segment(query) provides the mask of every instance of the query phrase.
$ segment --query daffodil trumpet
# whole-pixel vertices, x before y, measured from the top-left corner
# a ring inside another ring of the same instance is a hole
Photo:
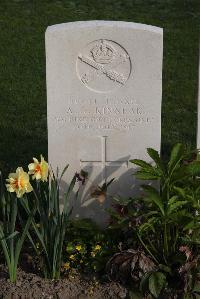
[[[17,198],[19,198],[23,197],[25,193],[30,193],[33,189],[29,181],[29,174],[24,171],[22,167],[18,167],[15,173],[10,173],[8,179],[5,181],[7,181],[6,188],[7,186],[7,191],[12,193],[15,192],[17,196]]]

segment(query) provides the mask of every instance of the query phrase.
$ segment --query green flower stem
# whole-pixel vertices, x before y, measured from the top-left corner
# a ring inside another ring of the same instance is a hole
[[[158,261],[153,254],[148,247],[148,245],[147,247],[138,233],[137,235],[140,241],[146,250],[149,254],[154,260],[158,265],[159,263]]]

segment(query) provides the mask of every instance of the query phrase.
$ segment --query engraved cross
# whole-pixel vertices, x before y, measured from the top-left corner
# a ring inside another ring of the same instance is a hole
[[[101,161],[91,161],[87,160],[87,161],[80,160],[80,165],[82,166],[93,167],[97,167],[101,166],[102,170],[102,181],[106,183],[107,175],[106,171],[107,167],[115,167],[119,166],[120,167],[124,167],[128,168],[128,161],[107,161],[106,153],[107,145],[107,136],[101,136]]]

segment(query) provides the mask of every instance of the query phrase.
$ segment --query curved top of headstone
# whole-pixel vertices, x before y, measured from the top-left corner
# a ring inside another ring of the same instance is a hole
[[[160,27],[138,23],[121,21],[113,21],[97,20],[94,20],[90,21],[80,21],[64,23],[53,25],[47,27],[46,33],[55,31],[60,30],[70,30],[72,27],[73,29],[78,28],[76,29],[91,27],[100,27],[104,26],[109,27],[116,27],[133,29],[153,32],[159,34],[163,34],[163,29]]]

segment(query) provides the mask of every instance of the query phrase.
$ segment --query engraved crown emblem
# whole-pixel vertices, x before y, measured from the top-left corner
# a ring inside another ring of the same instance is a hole
[[[93,58],[97,63],[103,64],[107,64],[111,62],[114,56],[115,52],[114,48],[104,40],[101,40],[91,51]]]

